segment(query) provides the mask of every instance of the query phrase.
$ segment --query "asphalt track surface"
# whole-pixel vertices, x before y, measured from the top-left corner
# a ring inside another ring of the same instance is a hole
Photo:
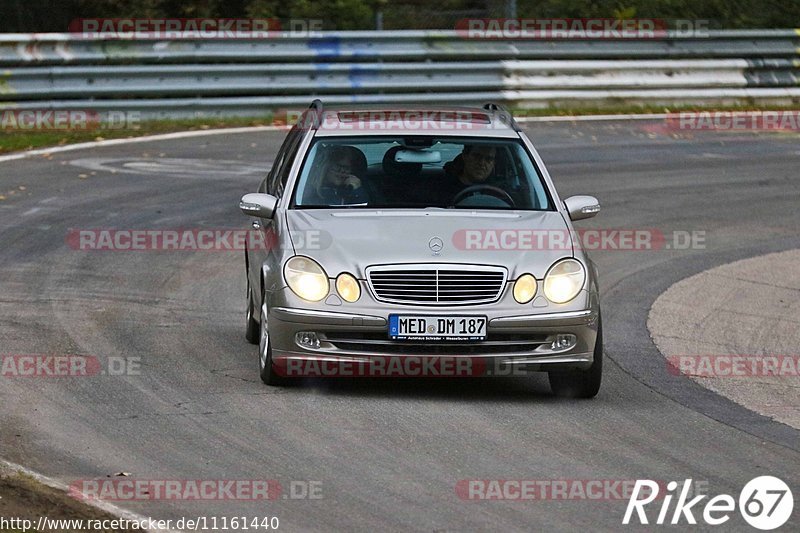
[[[153,518],[278,516],[283,531],[355,531],[620,530],[625,500],[463,501],[454,490],[465,479],[598,480],[700,480],[711,494],[738,495],[745,483],[758,475],[778,475],[800,496],[800,433],[755,414],[668,372],[646,329],[647,312],[655,298],[676,280],[732,260],[800,246],[799,135],[703,132],[688,138],[675,138],[655,121],[630,122],[530,124],[526,127],[547,164],[563,198],[576,193],[596,194],[604,207],[600,215],[579,227],[705,231],[705,249],[593,252],[600,270],[607,362],[600,396],[587,402],[552,398],[545,376],[488,380],[398,379],[307,380],[301,387],[270,389],[258,381],[256,349],[244,340],[244,267],[240,252],[97,252],[74,250],[65,242],[69,229],[246,228],[247,221],[237,208],[239,196],[254,190],[284,134],[280,132],[232,134],[82,150],[0,164],[0,243],[0,352],[4,354],[78,354],[141,358],[141,375],[43,379],[0,377],[0,456],[66,482],[127,472],[137,479],[276,479],[286,488],[293,479],[322,481],[322,499],[266,501],[121,501],[120,506]],[[724,529],[753,531],[736,512]],[[786,529],[799,529],[798,505]]]

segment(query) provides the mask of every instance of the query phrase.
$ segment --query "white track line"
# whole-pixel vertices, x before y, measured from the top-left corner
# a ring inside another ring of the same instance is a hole
[[[243,127],[187,131],[143,136],[137,137],[86,142],[61,146],[37,149],[0,156],[0,162],[22,159],[39,155],[58,153],[90,148],[147,142],[164,140],[168,140],[213,135],[268,131],[279,131],[287,126],[255,126],[253,127]]]
[[[1,459],[0,460],[0,468],[7,469],[14,473],[26,475],[47,486],[65,492],[69,492],[69,486],[58,480],[44,476],[23,466]],[[150,518],[138,514],[121,508],[108,502],[101,500],[88,500],[76,500],[111,514],[117,517],[131,521],[144,522],[148,522]],[[158,531],[159,533],[168,532],[172,530],[149,530],[152,531]]]

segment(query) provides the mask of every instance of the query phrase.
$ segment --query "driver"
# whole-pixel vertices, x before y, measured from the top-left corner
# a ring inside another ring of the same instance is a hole
[[[444,166],[447,176],[440,185],[440,194],[444,204],[451,205],[454,198],[466,188],[477,185],[485,184],[493,172],[496,155],[496,148],[492,146],[465,144],[462,153],[455,159]]]

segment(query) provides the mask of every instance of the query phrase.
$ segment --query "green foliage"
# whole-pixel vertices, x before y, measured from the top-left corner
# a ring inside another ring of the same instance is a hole
[[[471,17],[504,17],[506,0],[136,0],[1,0],[4,14],[0,19],[0,32],[65,32],[70,21],[79,18],[147,18],[240,17],[292,19],[322,19],[324,29],[350,30],[375,28],[376,13],[382,12],[385,29],[403,29],[426,28],[451,29],[459,19]],[[518,0],[518,16],[533,18],[626,18],[699,19],[710,20],[710,28],[787,28],[800,27],[800,1],[796,0]]]
[[[324,29],[336,30],[365,29],[373,27],[374,23],[374,11],[372,6],[362,0],[294,0],[290,1],[270,0],[250,0],[245,9],[246,15],[255,18],[276,18],[286,21],[293,19],[321,19]]]
[[[794,0],[600,0],[519,0],[519,17],[546,18],[564,17],[577,18],[655,18],[673,21],[677,19],[688,20],[708,20],[711,28],[789,28],[800,27],[800,2]]]

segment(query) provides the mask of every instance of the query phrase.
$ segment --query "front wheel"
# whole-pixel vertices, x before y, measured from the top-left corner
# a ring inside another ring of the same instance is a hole
[[[594,361],[588,370],[574,370],[563,372],[552,372],[548,374],[550,384],[552,392],[558,396],[573,398],[593,398],[599,391],[602,379],[603,345],[602,320],[598,316],[598,325],[597,334],[593,357]]]
[[[277,374],[273,363],[272,354],[272,350],[267,325],[267,317],[266,304],[263,304],[261,310],[261,317],[259,325],[260,332],[259,347],[259,372],[262,382],[268,385],[274,386],[278,386],[286,384],[286,378]]]

